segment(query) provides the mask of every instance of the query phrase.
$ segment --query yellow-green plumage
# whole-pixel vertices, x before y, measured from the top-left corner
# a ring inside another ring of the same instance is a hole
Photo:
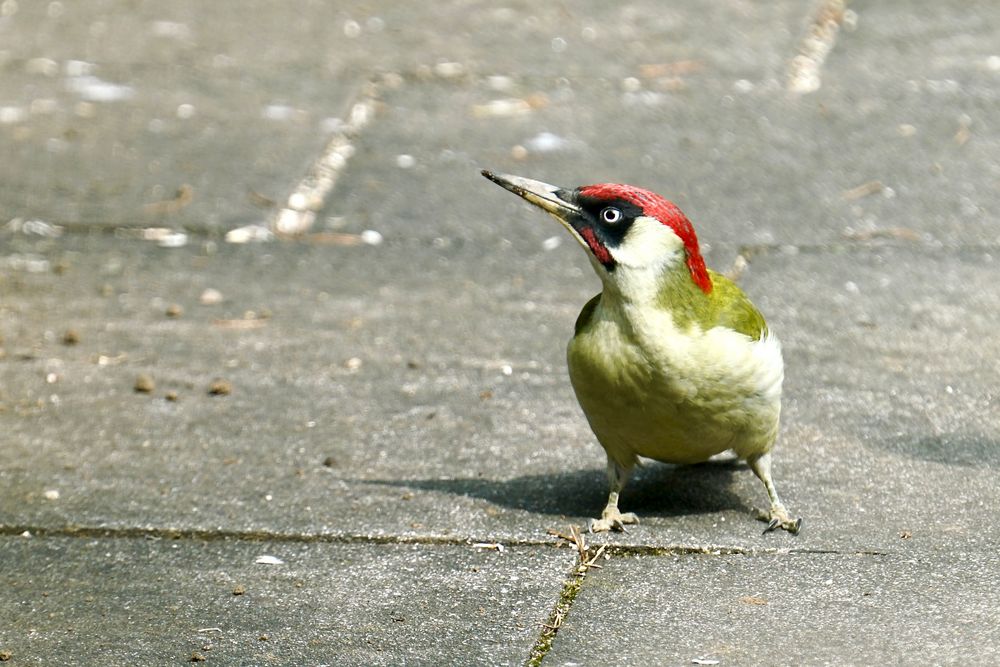
[[[778,527],[796,533],[802,521],[790,516],[779,498],[772,479],[770,454],[778,434],[783,366],[780,344],[743,291],[727,278],[706,268],[691,223],[673,204],[654,193],[630,186],[611,184],[585,186],[572,191],[528,179],[483,172],[486,177],[557,217],[586,251],[604,289],[583,307],[567,350],[570,379],[582,409],[608,457],[609,497],[600,519],[591,521],[591,531],[618,529],[639,519],[618,509],[619,496],[639,456],[671,463],[696,463],[730,449],[746,461],[765,486],[771,503],[770,511],[760,513],[771,531]]]
[[[594,431],[611,458],[628,469],[634,465],[636,455],[673,463],[695,463],[732,448],[744,456],[769,450],[776,436],[780,411],[780,353],[769,355],[778,365],[777,369],[760,368],[768,361],[770,348],[762,341],[767,331],[763,318],[738,287],[724,277],[712,271],[713,292],[706,294],[697,288],[683,300],[675,294],[684,280],[664,279],[656,307],[659,317],[644,312],[639,323],[630,314],[644,309],[627,307],[611,294],[602,293],[590,300],[579,317],[567,354],[570,377],[578,399]],[[743,336],[749,353],[735,364],[712,364],[714,338],[724,338],[718,327],[728,328],[727,337]],[[669,350],[651,344],[646,327],[661,325],[657,338],[682,349]],[[749,352],[754,344],[761,346],[762,355]],[[669,306],[683,302],[682,309]]]
[[[753,340],[758,340],[767,330],[765,319],[740,288],[725,276],[709,269],[709,274],[713,288],[709,294],[705,294],[684,274],[679,273],[663,283],[658,301],[661,307],[670,308],[677,324],[683,327],[695,322],[703,329],[719,326],[726,326],[746,335]],[[602,295],[597,294],[587,302],[576,320],[575,329],[576,335],[586,325]]]

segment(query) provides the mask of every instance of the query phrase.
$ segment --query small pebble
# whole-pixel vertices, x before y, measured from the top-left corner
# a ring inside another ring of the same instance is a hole
[[[278,565],[284,565],[284,561],[279,558],[269,555],[262,555],[253,561],[257,564]]]
[[[245,587],[241,585],[237,585],[232,591],[234,596],[239,596],[244,595],[246,591]]]
[[[347,20],[343,25],[343,32],[345,36],[352,39],[360,36],[362,29],[360,24],[356,21],[352,20]]]
[[[172,318],[180,318],[183,314],[183,308],[179,304],[173,303],[168,306],[165,311],[165,316]]]
[[[232,386],[230,382],[224,379],[218,378],[213,380],[209,387],[208,391],[209,395],[220,396],[230,395],[232,391]]]
[[[514,81],[510,76],[496,75],[487,77],[487,85],[493,90],[500,92],[508,92],[514,88]]]
[[[60,492],[57,490],[51,489],[53,490],[46,490],[42,495],[48,500],[58,500],[60,496]]]
[[[551,251],[557,248],[561,245],[562,241],[562,236],[553,236],[544,240],[542,244],[544,251]]]
[[[189,659],[189,662],[204,662],[208,659],[202,654],[194,651]]]
[[[442,62],[435,65],[433,70],[436,75],[442,78],[451,79],[464,75],[465,71],[465,67],[462,63],[456,62]]]
[[[200,303],[204,305],[215,305],[221,303],[224,298],[222,294],[219,290],[212,288],[207,288],[202,293],[199,298]]]
[[[166,392],[165,399],[170,402],[175,402],[179,400],[179,396],[177,392],[172,390]]]
[[[550,132],[541,132],[525,142],[527,150],[540,153],[561,151],[568,146],[569,142],[560,136]]]
[[[622,80],[622,88],[624,92],[633,93],[638,92],[642,87],[641,81],[635,77],[628,77]]]
[[[63,335],[62,342],[66,345],[77,345],[80,341],[80,335],[76,330],[71,328],[66,330]]]
[[[154,391],[155,387],[155,383],[153,379],[149,374],[141,373],[136,378],[134,386],[134,390],[139,393],[150,393]]]
[[[527,100],[515,98],[493,100],[484,104],[474,105],[472,108],[472,116],[479,118],[486,118],[509,117],[530,114],[533,110],[532,106]]]
[[[332,456],[327,456],[323,461],[323,467],[336,467],[337,463],[336,459]]]

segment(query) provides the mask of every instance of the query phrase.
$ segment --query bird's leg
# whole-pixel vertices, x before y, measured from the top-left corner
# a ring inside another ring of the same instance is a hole
[[[748,457],[747,463],[759,479],[763,482],[770,500],[770,512],[758,511],[758,519],[769,523],[764,533],[773,531],[779,527],[793,534],[798,534],[802,521],[801,517],[792,518],[778,496],[771,474],[771,457],[769,452]]]
[[[638,524],[640,519],[633,513],[621,513],[618,508],[619,494],[626,484],[631,472],[631,467],[626,467],[616,462],[609,455],[607,470],[610,488],[608,500],[600,519],[591,519],[588,523],[588,530],[593,533],[611,530],[618,531],[625,531],[624,524]]]

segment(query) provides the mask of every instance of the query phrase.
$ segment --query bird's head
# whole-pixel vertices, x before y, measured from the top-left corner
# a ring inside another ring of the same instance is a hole
[[[695,285],[707,294],[711,292],[712,285],[693,226],[676,205],[657,194],[634,186],[615,184],[600,184],[581,186],[571,190],[521,177],[497,174],[484,170],[482,175],[549,213],[561,222],[587,251],[595,270],[606,285],[619,285],[624,281],[635,281],[640,275],[655,276],[666,270],[686,271]]]

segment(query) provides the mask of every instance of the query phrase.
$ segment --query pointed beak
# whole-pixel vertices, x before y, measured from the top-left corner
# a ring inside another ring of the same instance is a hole
[[[546,211],[558,219],[577,235],[571,223],[572,219],[580,215],[581,210],[572,200],[572,191],[568,190],[536,180],[505,174],[496,174],[487,170],[482,170],[483,176]]]
[[[605,244],[597,238],[592,222],[587,214],[576,202],[576,192],[538,181],[511,175],[496,174],[487,170],[482,170],[483,176],[547,212],[557,219],[583,248],[587,249],[595,267],[601,266],[608,271],[613,271],[616,263]]]

